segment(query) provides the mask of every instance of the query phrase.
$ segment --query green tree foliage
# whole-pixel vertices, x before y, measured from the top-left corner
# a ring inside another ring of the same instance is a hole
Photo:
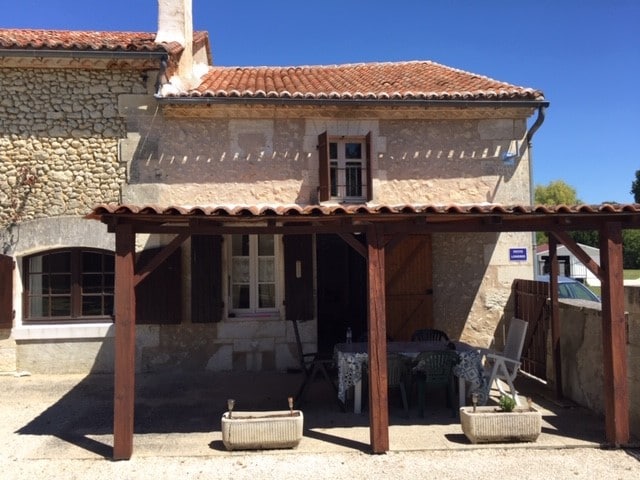
[[[549,206],[558,205],[574,205],[580,203],[577,197],[576,190],[562,180],[551,181],[548,185],[536,185],[534,192],[534,202],[539,205],[545,205]],[[538,245],[544,244],[549,241],[545,232],[536,232],[536,241]]]
[[[640,230],[632,229],[623,230],[623,269],[640,269]]]
[[[632,183],[631,189],[630,193],[634,195],[634,200],[636,203],[640,203],[640,170],[635,171],[635,179]]]
[[[551,181],[547,186],[539,185],[536,186],[534,192],[534,199],[536,204],[547,205],[574,205],[580,203],[577,197],[576,190],[562,180]]]

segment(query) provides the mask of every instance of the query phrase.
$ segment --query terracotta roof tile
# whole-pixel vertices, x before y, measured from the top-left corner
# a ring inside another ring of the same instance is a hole
[[[92,51],[130,51],[139,52],[170,51],[177,47],[181,50],[180,44],[159,45],[154,43],[155,33],[129,32],[85,31],[48,30],[36,29],[0,29],[0,48],[7,49],[65,50]]]
[[[402,215],[433,215],[437,216],[450,215],[466,216],[485,215],[511,215],[515,216],[528,215],[592,215],[605,214],[640,213],[640,204],[564,205],[555,206],[531,205],[471,204],[462,204],[439,205],[432,204],[374,205],[357,204],[349,205],[253,205],[180,206],[139,205],[110,203],[97,205],[87,218],[99,218],[103,215],[133,215],[170,216],[242,217],[287,217],[296,216],[319,217],[354,216],[360,215],[375,216]]]
[[[197,89],[178,95],[189,97],[227,97],[321,99],[434,100],[544,100],[542,91],[517,86],[472,73],[427,61],[411,61],[391,63],[368,63],[324,66],[274,67],[211,67]]]

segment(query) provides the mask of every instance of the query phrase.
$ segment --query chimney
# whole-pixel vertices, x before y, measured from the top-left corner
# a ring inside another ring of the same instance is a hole
[[[177,74],[183,87],[189,88],[197,80],[194,75],[193,70],[193,31],[192,8],[192,0],[158,0],[158,31],[155,39],[155,43],[165,43],[176,42],[183,46],[183,50],[177,68]],[[172,84],[176,79],[172,79]]]

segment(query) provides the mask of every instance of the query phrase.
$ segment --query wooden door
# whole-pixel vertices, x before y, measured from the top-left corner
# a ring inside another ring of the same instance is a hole
[[[547,302],[549,295],[549,283],[519,279],[514,282],[515,306],[515,316],[528,322],[527,334],[523,348],[521,370],[543,380],[547,380],[547,337],[550,326],[550,312]]]
[[[0,254],[0,328],[11,328],[13,320],[13,305],[12,301],[13,297],[13,276],[14,262],[12,257]]]
[[[404,341],[409,340],[412,332],[420,328],[428,328],[433,326],[432,255],[431,235],[408,235],[392,248],[387,247],[385,260],[386,304],[387,328],[387,336],[396,341]]]

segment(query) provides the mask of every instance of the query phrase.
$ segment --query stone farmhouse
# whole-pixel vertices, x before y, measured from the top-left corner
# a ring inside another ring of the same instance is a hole
[[[293,67],[226,67],[213,64],[207,32],[193,32],[190,1],[160,1],[158,32],[146,33],[21,30],[0,29],[0,301],[0,370],[42,373],[109,372],[114,370],[114,302],[117,238],[113,233],[135,217],[135,300],[135,371],[155,371],[170,368],[225,370],[283,370],[299,365],[290,318],[299,320],[305,345],[329,352],[351,327],[354,337],[367,337],[371,286],[364,256],[372,218],[390,220],[380,236],[387,245],[384,276],[386,336],[403,341],[417,328],[436,327],[456,338],[487,346],[512,313],[511,290],[514,278],[533,278],[532,234],[528,231],[467,232],[451,227],[431,231],[419,213],[490,214],[503,205],[531,205],[531,139],[543,120],[547,103],[542,92],[428,61]],[[514,260],[508,252],[515,248],[530,254]],[[189,225],[190,233],[182,237],[177,225]]]

